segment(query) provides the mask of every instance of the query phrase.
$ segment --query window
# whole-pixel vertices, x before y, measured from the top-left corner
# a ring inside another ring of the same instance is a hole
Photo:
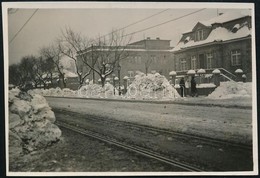
[[[232,66],[236,66],[241,65],[241,54],[240,50],[232,50],[231,53],[231,64]]]
[[[203,30],[198,30],[196,35],[197,37],[197,41],[203,40],[204,38]]]
[[[141,63],[141,56],[138,56],[138,63]]]
[[[137,63],[138,61],[138,57],[136,55],[134,58],[134,62]]]
[[[213,54],[211,53],[209,53],[205,56],[207,56],[206,61],[206,68],[208,69],[212,68],[212,64]]]
[[[197,65],[196,62],[196,58],[197,57],[193,56],[191,58],[191,69],[194,69],[195,70]]]
[[[130,77],[134,77],[134,71],[128,71],[129,78]]]
[[[234,25],[234,26],[231,31],[234,33],[236,33],[240,27],[240,26],[241,25],[238,24]]]
[[[186,59],[180,59],[180,69],[181,71],[186,70]]]
[[[156,56],[154,55],[149,56],[151,57],[151,61],[152,63],[156,62]]]

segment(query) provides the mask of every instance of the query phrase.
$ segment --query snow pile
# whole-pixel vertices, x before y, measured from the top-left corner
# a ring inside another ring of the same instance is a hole
[[[251,97],[252,95],[252,83],[250,82],[246,83],[229,81],[227,82],[221,82],[219,87],[216,88],[214,92],[211,93],[208,97],[208,98],[215,99],[225,99],[234,98]]]
[[[61,130],[54,124],[55,120],[55,116],[44,97],[38,94],[34,94],[30,95],[25,92],[22,92],[18,89],[14,89],[9,91],[9,146],[9,152],[12,156],[16,155],[17,156],[22,153],[29,152],[43,148],[44,148],[59,140],[61,134]],[[39,90],[36,91],[39,92]]]
[[[56,87],[58,88],[42,89],[36,89],[30,90],[29,89],[28,94],[39,94],[45,96],[58,96],[73,97],[77,96],[77,91],[72,90],[68,88],[60,89],[62,88]]]
[[[131,85],[129,85],[126,95],[127,98],[138,99],[173,99],[177,97],[179,97],[179,95],[176,90],[172,87],[167,79],[163,76],[158,73],[145,75],[145,74],[140,72],[136,75],[134,80]]]
[[[83,86],[77,91],[77,97],[94,98],[110,98],[114,96],[114,89],[113,85],[108,82],[107,82],[104,87],[103,89],[102,86],[97,84],[91,84]]]

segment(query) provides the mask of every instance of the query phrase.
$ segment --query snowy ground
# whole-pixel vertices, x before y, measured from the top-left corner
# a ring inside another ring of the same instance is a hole
[[[108,119],[114,119],[162,128],[173,130],[196,135],[203,135],[209,137],[232,141],[234,142],[251,143],[252,137],[252,110],[250,109],[215,107],[208,107],[195,105],[188,105],[170,104],[162,103],[160,104],[140,102],[124,102],[120,101],[98,100],[85,99],[53,98],[45,97],[52,108],[66,109],[67,110],[95,116],[104,117]]]

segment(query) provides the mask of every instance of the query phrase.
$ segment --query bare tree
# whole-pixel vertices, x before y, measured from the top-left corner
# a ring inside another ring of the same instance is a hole
[[[30,84],[28,83],[33,82],[36,88],[39,83],[40,83],[38,79],[35,74],[34,67],[36,61],[36,57],[34,56],[26,56],[24,57],[23,57],[20,63],[20,68],[22,79],[22,83],[25,85]]]
[[[100,76],[102,87],[104,87],[105,81],[107,77],[120,67],[120,61],[128,56],[128,52],[126,50],[127,46],[130,42],[131,41],[131,37],[128,38],[125,36],[123,31],[112,31],[109,36],[108,39],[104,38],[98,38],[98,40],[94,42],[92,46],[88,48],[83,52],[85,53],[79,54],[81,58],[81,59],[87,66],[93,70]],[[120,76],[118,76],[119,78],[120,80]]]
[[[23,85],[24,85],[22,78],[23,78],[22,75],[20,64],[13,64],[9,66],[9,84],[12,84],[16,86],[21,87]]]
[[[63,66],[61,64],[62,53],[61,52],[59,49],[59,47],[54,45],[51,45],[47,47],[43,47],[40,51],[41,55],[48,61],[52,61],[56,69],[59,74],[59,77],[63,84],[64,88],[66,88],[65,72],[64,74],[63,70]],[[52,76],[52,73],[51,74]]]
[[[84,63],[79,63],[77,59],[77,56],[78,54],[83,52],[89,45],[90,44],[88,39],[79,33],[74,32],[71,28],[65,28],[65,29],[62,33],[61,37],[58,40],[58,44],[59,50],[63,55],[68,57],[74,61],[77,75],[78,75],[79,87],[80,88],[83,84],[86,78],[91,72],[92,69],[90,67],[88,71],[84,71],[83,68]]]
[[[50,63],[50,61],[41,57],[40,57],[35,60],[35,61],[33,69],[34,75],[35,75],[37,80],[42,84],[43,84],[45,90],[48,83],[48,82],[52,80],[52,73],[54,72],[54,68],[52,67],[53,63]]]
[[[35,85],[36,87],[39,83],[39,82],[36,77],[33,68],[34,70],[34,66],[36,58],[37,57],[31,56],[27,56],[23,57],[20,63],[9,66],[9,83],[11,83],[21,88],[22,88],[27,84],[31,82],[33,82]]]

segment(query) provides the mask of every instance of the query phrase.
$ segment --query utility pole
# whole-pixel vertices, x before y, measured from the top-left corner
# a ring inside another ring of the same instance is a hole
[[[94,63],[93,50],[93,43],[91,46],[92,62],[92,66],[94,69]],[[92,70],[92,75],[93,85],[95,82],[95,72],[96,71]]]

